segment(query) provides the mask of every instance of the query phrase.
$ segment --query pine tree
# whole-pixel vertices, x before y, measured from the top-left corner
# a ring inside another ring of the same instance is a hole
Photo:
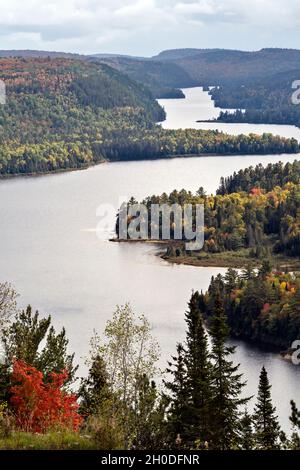
[[[199,309],[200,293],[196,292],[192,294],[189,304],[189,308],[186,314],[187,331],[185,360],[187,375],[187,385],[189,392],[189,401],[187,411],[188,424],[187,431],[187,438],[191,447],[196,440],[202,443],[209,440],[210,429],[211,381],[211,365],[209,357],[208,344],[207,336],[205,331],[203,318]]]
[[[261,266],[259,270],[259,276],[262,276],[260,277],[265,278],[272,270],[272,265],[270,259],[266,258],[267,259],[264,259]]]
[[[300,412],[298,409],[294,400],[291,400],[291,404],[292,412],[290,418],[290,420],[293,426],[293,432],[291,437],[288,442],[288,448],[292,450],[300,450],[300,437],[299,433],[300,427]]]
[[[210,324],[210,332],[212,340],[212,350],[211,357],[213,362],[212,377],[212,386],[213,390],[212,405],[213,415],[212,413],[213,431],[211,442],[213,449],[225,450],[237,448],[239,443],[240,407],[248,402],[249,398],[241,398],[241,392],[245,384],[242,380],[242,374],[237,373],[240,365],[235,366],[229,357],[234,353],[235,348],[226,345],[229,333],[229,329],[219,293],[217,292],[215,297],[214,314]]]
[[[225,282],[226,286],[226,293],[230,293],[237,287],[239,280],[239,276],[237,271],[231,268],[229,268],[226,273],[224,277]]]
[[[185,353],[183,346],[180,342],[177,346],[177,355],[172,357],[173,362],[168,362],[169,367],[165,371],[171,375],[171,380],[167,382],[164,382],[166,388],[169,393],[170,406],[167,425],[168,440],[170,443],[170,447],[173,448],[177,439],[182,442],[185,442],[186,438],[187,408],[188,407],[189,395],[187,385],[187,376],[184,357]]]
[[[280,433],[280,429],[275,407],[273,407],[271,397],[271,387],[265,367],[263,367],[260,374],[257,402],[253,417],[254,421],[256,446],[258,449],[269,450],[274,450],[279,448],[278,440]]]
[[[86,418],[91,415],[96,415],[100,410],[104,402],[112,397],[112,393],[109,386],[108,379],[108,372],[107,374],[105,363],[103,359],[100,355],[96,355],[92,360],[92,363],[89,372],[88,377],[81,380],[81,384],[79,390],[79,395],[81,399],[79,412]]]
[[[242,450],[253,450],[255,445],[253,429],[253,421],[251,416],[246,409],[243,416],[242,415],[240,426],[241,424],[241,438],[240,436],[241,441],[240,445]]]
[[[67,353],[68,341],[64,327],[57,335],[51,323],[51,317],[44,318],[40,318],[37,310],[34,314],[30,305],[27,309],[18,313],[13,323],[3,331],[2,338],[5,356],[5,363],[10,367],[14,359],[23,361],[29,365],[33,366],[43,373],[46,377],[52,372],[59,373],[67,369],[68,375],[67,383],[74,381],[77,368],[73,366],[74,354],[70,355]],[[45,340],[45,344],[43,348],[41,347]]]
[[[165,433],[165,425],[164,418],[165,414],[166,402],[164,399],[158,401],[158,393],[156,385],[154,381],[150,382],[147,376],[143,375],[140,379],[141,382],[137,407],[135,411],[134,427],[135,427],[134,433],[135,437],[134,442],[134,448],[138,450],[158,450],[164,447],[164,443],[166,438]]]

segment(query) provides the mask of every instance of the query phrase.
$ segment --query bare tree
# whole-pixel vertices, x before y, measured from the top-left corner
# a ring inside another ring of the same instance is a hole
[[[16,314],[17,310],[17,299],[18,295],[11,285],[12,284],[6,283],[0,283],[0,333],[9,321],[12,316]]]

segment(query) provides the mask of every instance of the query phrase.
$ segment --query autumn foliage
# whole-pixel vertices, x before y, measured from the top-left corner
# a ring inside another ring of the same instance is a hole
[[[17,427],[23,431],[43,433],[50,429],[57,427],[68,428],[77,431],[82,421],[82,419],[78,413],[78,407],[76,395],[65,392],[62,388],[67,379],[68,375],[66,371],[59,373],[50,373],[50,379],[46,382],[42,372],[22,361],[15,361],[13,365],[12,380],[14,384],[11,388],[11,397],[10,402],[13,409]]]

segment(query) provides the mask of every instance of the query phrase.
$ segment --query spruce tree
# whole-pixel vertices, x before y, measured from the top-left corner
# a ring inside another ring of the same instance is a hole
[[[134,449],[139,450],[158,450],[164,447],[166,438],[165,433],[165,424],[164,420],[166,408],[166,402],[164,398],[159,400],[157,387],[154,381],[150,381],[146,375],[143,375],[140,379],[141,383],[139,390],[139,396],[135,412],[134,425]]]
[[[187,439],[191,447],[197,439],[201,444],[209,440],[210,432],[210,417],[211,395],[211,365],[209,357],[208,344],[207,336],[205,331],[203,318],[199,309],[200,293],[194,292],[191,297],[186,315],[187,331],[185,360],[187,375],[187,385],[189,392],[189,398],[187,410]]]
[[[236,349],[225,344],[229,334],[229,329],[219,293],[218,291],[215,296],[214,313],[210,325],[210,332],[212,340],[212,351],[211,356],[213,364],[212,373],[212,389],[213,393],[212,400],[212,415],[213,433],[211,441],[212,448],[222,450],[238,448],[239,442],[240,417],[241,417],[240,407],[248,402],[249,398],[241,398],[241,393],[245,384],[242,380],[242,374],[238,374],[239,365],[234,365],[230,358]]]
[[[184,357],[185,353],[183,346],[180,342],[177,346],[177,355],[172,357],[173,362],[168,362],[169,367],[165,371],[171,375],[171,380],[167,382],[164,381],[165,386],[169,395],[170,407],[168,415],[167,428],[168,439],[171,448],[174,448],[177,439],[183,443],[186,441],[187,413],[189,394],[187,386],[187,376]]]
[[[274,450],[279,448],[278,440],[280,433],[280,429],[277,416],[276,415],[276,408],[273,406],[271,398],[271,387],[265,367],[263,367],[260,374],[257,402],[255,407],[255,411],[253,417],[254,421],[255,433],[256,448],[266,450]]]
[[[289,448],[293,450],[300,450],[300,437],[299,433],[300,427],[300,412],[296,406],[295,402],[291,399],[291,415],[289,418],[293,426],[293,432],[291,438],[289,442]]]
[[[246,409],[241,419],[240,426],[241,426],[240,437],[241,443],[240,441],[240,446],[242,450],[253,450],[255,446],[253,427],[253,421],[251,416]]]
[[[108,379],[108,375],[105,363],[103,359],[100,355],[96,355],[92,360],[91,366],[89,370],[88,377],[81,379],[81,384],[79,389],[80,405],[80,413],[86,418],[92,415],[96,415],[100,410],[104,402],[112,397],[112,393],[109,386]]]

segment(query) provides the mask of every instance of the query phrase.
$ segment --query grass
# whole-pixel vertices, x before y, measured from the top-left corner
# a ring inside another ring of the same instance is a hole
[[[70,431],[54,431],[43,434],[38,434],[16,431],[14,431],[7,437],[0,438],[0,450],[92,450],[97,449],[97,443],[89,435],[83,435]]]
[[[250,249],[242,249],[238,251],[229,251],[221,253],[217,253],[213,254],[204,252],[196,252],[189,254],[182,254],[178,256],[168,256],[170,255],[160,253],[160,256],[167,261],[172,263],[203,267],[223,267],[241,269],[250,266],[257,267],[261,265],[261,260],[253,258],[249,255]],[[280,255],[272,255],[270,260],[274,269],[285,271],[296,271],[300,270],[300,260],[297,258]]]

